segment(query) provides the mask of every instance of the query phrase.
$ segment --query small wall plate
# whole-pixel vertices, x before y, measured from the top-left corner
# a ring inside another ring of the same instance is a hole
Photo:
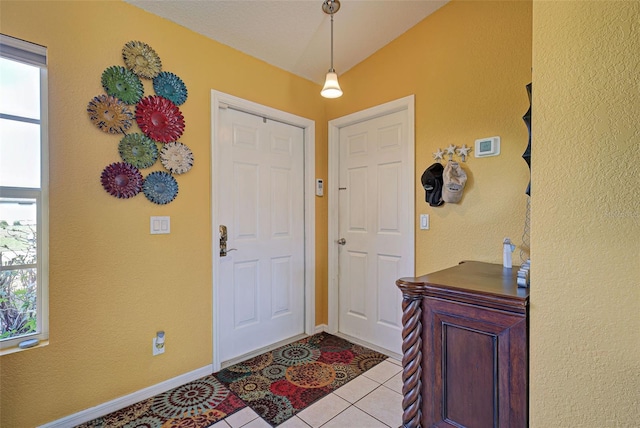
[[[150,234],[170,234],[170,216],[150,216]]]

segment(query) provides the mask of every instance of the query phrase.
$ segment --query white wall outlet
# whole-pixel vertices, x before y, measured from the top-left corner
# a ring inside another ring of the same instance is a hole
[[[163,354],[165,351],[165,335],[164,331],[158,331],[156,337],[153,338],[153,356],[160,355],[158,354]]]

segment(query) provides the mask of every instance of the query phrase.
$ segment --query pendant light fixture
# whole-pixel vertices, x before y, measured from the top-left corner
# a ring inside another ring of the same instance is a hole
[[[322,7],[323,12],[331,15],[331,66],[326,75],[324,86],[321,92],[321,95],[326,98],[339,98],[343,93],[339,85],[337,73],[335,71],[333,65],[333,16],[340,8],[340,0],[324,0]]]

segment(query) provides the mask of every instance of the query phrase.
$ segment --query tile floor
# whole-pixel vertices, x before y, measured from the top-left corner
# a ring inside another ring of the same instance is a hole
[[[336,428],[396,428],[402,425],[402,369],[400,361],[389,358],[305,409],[293,417],[281,424],[277,428],[307,428],[311,427]],[[250,408],[247,407],[215,424],[210,428],[271,428],[271,426],[261,418]]]

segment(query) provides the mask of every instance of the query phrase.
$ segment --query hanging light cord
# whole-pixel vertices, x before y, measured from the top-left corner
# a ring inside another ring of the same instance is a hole
[[[329,71],[331,72],[335,72],[333,64],[333,54],[334,56],[333,47],[333,6],[331,6],[331,11],[332,11],[330,15],[331,17],[331,68]]]

